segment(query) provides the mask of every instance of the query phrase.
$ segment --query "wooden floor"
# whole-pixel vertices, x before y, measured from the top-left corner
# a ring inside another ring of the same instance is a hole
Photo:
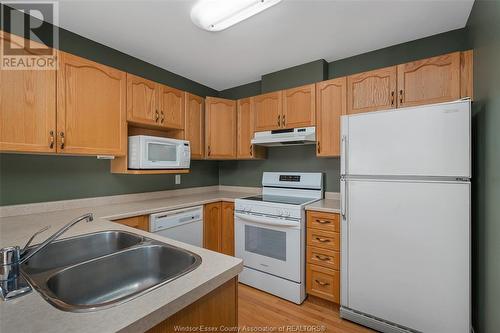
[[[318,299],[307,299],[301,306],[239,283],[238,294],[238,316],[239,326],[242,332],[252,332],[251,328],[260,327],[272,327],[277,329],[268,331],[279,332],[279,327],[285,326],[284,332],[322,332],[345,333],[361,333],[376,332],[369,329],[344,320],[339,317],[338,307],[328,303],[322,302]],[[311,326],[315,326],[317,330],[310,330]],[[288,325],[295,326],[294,328],[286,328]],[[305,327],[296,329],[299,325]],[[246,326],[251,329],[242,329]]]

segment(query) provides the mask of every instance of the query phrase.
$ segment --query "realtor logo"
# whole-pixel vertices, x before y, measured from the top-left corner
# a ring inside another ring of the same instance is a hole
[[[57,69],[58,30],[58,3],[54,1],[39,1],[33,2],[1,1],[1,29],[0,34],[4,35],[0,40],[0,70],[53,70]]]

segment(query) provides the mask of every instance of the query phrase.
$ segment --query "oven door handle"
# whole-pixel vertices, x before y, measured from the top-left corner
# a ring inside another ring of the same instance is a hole
[[[248,222],[267,225],[279,227],[295,227],[299,228],[300,227],[300,223],[299,221],[295,222],[288,221],[276,222],[275,219],[265,217],[261,216],[254,216],[246,214],[236,213],[235,212],[235,217]]]

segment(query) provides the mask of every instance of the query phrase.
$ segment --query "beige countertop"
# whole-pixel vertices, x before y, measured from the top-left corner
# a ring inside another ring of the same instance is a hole
[[[35,242],[40,242],[60,227],[79,215],[89,212],[95,213],[95,220],[91,223],[79,223],[64,234],[62,238],[104,230],[124,230],[144,235],[148,237],[192,251],[202,257],[202,263],[198,268],[179,278],[144,295],[120,305],[110,308],[93,312],[81,313],[65,312],[57,309],[48,303],[35,291],[22,297],[6,302],[0,301],[0,332],[140,332],[145,331],[216,288],[237,275],[242,269],[242,260],[176,241],[111,222],[109,220],[204,204],[219,201],[232,201],[236,198],[248,196],[248,192],[211,191],[150,200],[54,211],[50,212],[4,217],[0,218],[0,247],[12,245],[23,245],[33,233],[47,225],[51,225],[51,229],[38,236]]]
[[[340,200],[336,199],[322,199],[306,206],[306,210],[319,211],[331,213],[340,213]]]

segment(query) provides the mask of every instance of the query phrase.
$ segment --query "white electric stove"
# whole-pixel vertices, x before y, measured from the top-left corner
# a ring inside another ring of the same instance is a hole
[[[298,304],[302,303],[305,297],[305,206],[323,198],[323,188],[322,173],[264,172],[262,180],[262,195],[249,197],[235,200],[235,238],[236,256],[244,260],[244,268],[239,277],[240,282],[273,294]]]

